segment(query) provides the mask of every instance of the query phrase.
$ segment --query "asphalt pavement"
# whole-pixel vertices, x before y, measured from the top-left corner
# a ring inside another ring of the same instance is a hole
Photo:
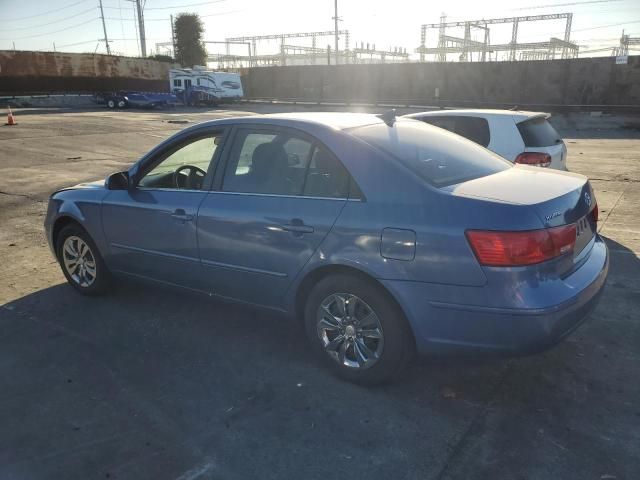
[[[294,108],[248,105],[208,111],[142,112],[130,111],[37,109],[17,111],[18,127],[0,127],[0,479],[330,479],[640,479],[640,131],[609,120],[577,116],[557,120],[569,148],[568,169],[591,176],[601,213],[599,227],[611,250],[611,271],[602,301],[585,324],[562,344],[543,354],[519,359],[423,358],[393,385],[367,389],[339,381],[312,359],[299,327],[278,315],[167,289],[126,282],[104,298],[85,298],[68,286],[44,239],[42,224],[48,195],[57,188],[100,178],[128,166],[147,150],[187,124],[211,118]]]

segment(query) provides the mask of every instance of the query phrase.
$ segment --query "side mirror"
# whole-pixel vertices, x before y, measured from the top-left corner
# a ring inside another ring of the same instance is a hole
[[[125,172],[120,172],[114,173],[108,176],[105,182],[105,185],[108,190],[128,190],[130,187],[130,182],[128,172],[124,171]]]

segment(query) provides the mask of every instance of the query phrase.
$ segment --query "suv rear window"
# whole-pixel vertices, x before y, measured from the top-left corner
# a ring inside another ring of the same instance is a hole
[[[560,136],[549,122],[544,118],[534,118],[517,124],[517,127],[521,135],[526,147],[546,147],[554,145],[562,141]]]
[[[490,131],[488,123],[486,119],[482,118],[467,116],[426,116],[419,119],[425,122],[438,127],[443,128],[475,142],[485,147],[489,146],[490,140]]]
[[[422,178],[436,187],[442,187],[493,174],[513,167],[511,163],[472,142],[463,139],[440,128],[434,128],[427,124],[410,120],[398,120],[391,128],[384,123],[359,127],[349,130],[351,134],[397,159]]]

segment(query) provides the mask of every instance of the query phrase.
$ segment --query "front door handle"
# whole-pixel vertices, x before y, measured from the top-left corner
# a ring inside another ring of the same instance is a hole
[[[193,215],[186,214],[185,210],[183,209],[176,209],[171,215],[171,217],[177,220],[179,220],[183,222],[192,221],[193,219]]]
[[[313,233],[315,229],[311,226],[303,224],[305,223],[301,219],[292,219],[290,223],[281,225],[281,228],[286,231],[293,232],[291,233],[298,234]]]

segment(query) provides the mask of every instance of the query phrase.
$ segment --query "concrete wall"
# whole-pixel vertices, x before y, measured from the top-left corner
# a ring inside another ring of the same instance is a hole
[[[47,52],[15,51],[0,51],[0,95],[9,95],[60,92],[94,92],[124,90],[168,91],[168,81],[171,64],[147,59],[91,54],[82,54]]]
[[[632,105],[640,108],[640,56],[630,56],[626,65],[616,65],[613,57],[547,61],[474,63],[420,63],[365,65],[266,67],[247,69],[243,71],[243,83],[247,97],[289,99],[332,102],[360,102],[369,103],[384,102],[404,104],[434,105],[438,104],[478,106],[509,106]],[[435,96],[438,88],[439,98]]]

